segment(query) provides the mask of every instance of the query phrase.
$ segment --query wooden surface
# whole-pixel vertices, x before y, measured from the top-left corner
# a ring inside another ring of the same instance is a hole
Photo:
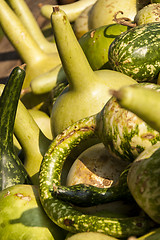
[[[20,64],[21,62],[18,54],[12,46],[6,37],[3,37],[2,41],[0,43],[0,83],[5,83],[6,80],[14,67]],[[43,4],[57,4],[57,1],[55,0],[32,0],[26,0],[26,2],[31,10],[37,21],[40,27],[41,27],[45,26],[48,22],[40,13],[40,9],[38,5],[43,2]]]

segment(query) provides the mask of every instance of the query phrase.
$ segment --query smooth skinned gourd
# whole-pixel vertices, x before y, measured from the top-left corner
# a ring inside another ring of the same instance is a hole
[[[48,71],[58,65],[60,62],[59,56],[57,52],[53,54],[47,54],[43,51],[41,49],[28,32],[27,30],[13,11],[9,6],[4,0],[0,0],[0,23],[3,30],[6,36],[17,51],[19,54],[21,58],[26,64],[26,76],[23,84],[23,88],[29,87],[31,79],[43,73]]]
[[[108,53],[109,47],[111,43],[114,39],[122,33],[128,30],[128,28],[129,27],[118,24],[110,24],[108,25],[102,26],[95,29],[89,31],[82,36],[79,40],[79,42],[87,58],[89,63],[91,66],[93,70],[104,69],[111,69],[111,68],[108,61]]]
[[[21,101],[19,101],[14,128],[14,133],[15,135],[22,147],[24,156],[24,165],[33,183],[33,184],[38,185],[38,179],[39,171],[42,159],[44,154],[48,148],[49,144],[51,143],[51,139],[46,136],[38,126],[34,120],[32,116]]]
[[[89,6],[82,11],[82,12],[77,18],[74,22],[73,25],[73,29],[75,34],[78,40],[79,39],[83,36],[83,35],[89,31],[88,21],[89,13],[93,5],[93,4]]]
[[[0,120],[1,118],[0,127],[0,191],[10,186],[17,184],[27,184],[31,183],[29,176],[24,167],[21,161],[18,157],[14,149],[13,140],[13,131],[18,102],[20,95],[21,90],[25,76],[25,70],[21,67],[15,67],[12,71],[5,86],[0,99]]]
[[[108,59],[108,53],[109,47],[111,43],[115,38],[117,36],[128,29],[128,28],[129,27],[118,24],[111,24],[109,25],[100,27],[91,31],[89,31],[85,34],[79,40],[80,45],[84,52],[90,65],[93,70],[104,69],[110,69],[111,67],[109,66]],[[56,81],[57,85],[64,85],[64,87],[68,84],[64,70],[62,66],[62,64],[60,64],[49,72],[42,74],[32,80],[30,84],[32,91],[36,94],[44,94],[50,91],[54,88],[55,84]],[[74,31],[75,35],[77,34]],[[84,19],[84,17],[81,18]]]
[[[39,197],[38,187],[33,185],[19,184],[8,188],[0,192],[0,210],[1,214],[0,223],[0,238],[3,240],[19,239],[20,240],[64,240],[66,233],[49,219],[43,209],[40,202]]]
[[[52,42],[49,42],[44,36],[36,20],[27,4],[24,0],[7,0],[7,1],[14,11],[18,17],[24,25],[30,34],[40,47],[44,52],[49,53],[53,53],[57,52],[56,44]]]
[[[102,108],[106,102],[110,97],[109,88],[118,89],[122,86],[136,83],[133,79],[123,74],[110,70],[93,71],[87,60],[85,55],[77,40],[75,35],[65,13],[57,6],[55,6],[54,11],[52,15],[52,25],[56,43],[60,58],[61,58],[62,65],[66,75],[69,86],[65,88],[57,99],[53,106],[51,114],[51,124],[52,134],[54,138],[58,134],[63,130],[74,122],[82,118],[93,114],[98,112]]]
[[[97,1],[95,0],[78,0],[80,1],[76,1],[76,2],[64,5],[60,5],[61,9],[66,13],[68,18],[70,22],[74,22],[77,18],[82,12],[86,8],[91,5],[95,3]],[[51,15],[53,10],[53,6],[55,6],[50,4],[46,4],[41,6],[41,12],[42,16],[43,16],[50,20]]]
[[[116,0],[97,0],[96,2],[91,9],[88,21],[89,28],[90,30],[104,25],[113,24],[114,22],[114,18],[115,14],[120,13],[116,16],[122,18],[127,18],[131,20],[129,21],[134,21],[134,18],[137,13],[138,10],[149,3],[149,1],[145,1],[129,0],[131,1],[124,0],[120,1]]]

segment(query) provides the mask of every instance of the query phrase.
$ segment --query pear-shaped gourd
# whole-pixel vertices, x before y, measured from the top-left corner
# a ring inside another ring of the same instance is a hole
[[[109,99],[111,95],[110,96],[109,90],[110,88],[117,89],[124,85],[127,85],[135,83],[133,79],[125,75],[115,71],[111,70],[101,70],[94,72],[89,64],[85,55],[77,40],[75,35],[70,24],[66,15],[58,6],[55,6],[52,15],[52,25],[56,43],[57,47],[62,63],[63,68],[65,72],[69,86],[66,88],[64,90],[58,98],[53,106],[51,116],[51,126],[53,138],[63,130],[74,122],[84,117],[89,116],[99,111]]]
[[[25,76],[25,70],[19,67],[15,67],[12,71],[1,95],[0,100],[0,120],[1,118],[0,125],[0,191],[10,186],[17,184],[31,183],[28,175],[21,161],[15,152],[13,142],[13,131],[18,102],[20,95],[21,90]]]
[[[122,1],[116,0],[97,0],[96,2],[91,9],[88,21],[89,29],[94,29],[101,26],[110,24],[114,23],[114,18],[117,13],[119,13],[117,16],[117,18],[127,18],[131,21],[134,21],[134,18],[137,13],[137,10],[143,6],[144,3],[146,6],[149,1],[140,1],[142,2],[135,0],[120,0]]]
[[[97,70],[102,68],[110,69],[110,67],[108,61],[108,53],[109,47],[111,43],[115,38],[117,36],[128,29],[128,28],[129,27],[118,24],[111,24],[109,25],[100,27],[91,31],[89,31],[82,36],[79,40],[79,42],[85,54],[90,65],[93,70]],[[56,82],[56,86],[64,86],[64,87],[68,84],[64,70],[61,64],[48,72],[43,74],[42,74],[32,80],[30,85],[32,90],[35,94],[43,94],[48,92],[52,90],[55,86],[55,82]],[[84,21],[84,17],[82,15],[82,21]]]
[[[30,81],[35,77],[43,73],[48,71],[53,68],[59,64],[60,64],[60,60],[58,54],[58,53],[51,54],[47,54],[43,51],[41,49],[38,45],[37,43],[31,36],[20,20],[9,6],[4,0],[0,0],[0,23],[3,30],[5,34],[19,54],[22,59],[26,64],[26,76],[24,81],[23,88],[29,87]]]
[[[138,12],[135,17],[134,22],[138,25],[140,25],[152,22],[160,22],[160,3],[151,3],[153,4],[149,4],[144,7],[140,10]]]
[[[62,5],[60,5],[61,9],[66,13],[68,18],[70,22],[74,22],[77,18],[82,12],[84,10],[89,6],[95,3],[97,1],[95,0],[80,0],[73,3]],[[41,6],[41,13],[45,18],[50,19],[53,9],[53,5],[49,4],[45,4]]]
[[[54,53],[57,51],[56,46],[56,44],[54,43],[49,42],[44,36],[35,18],[27,4],[24,0],[7,0],[7,1],[12,8],[16,14],[28,31],[32,37],[37,43],[44,52],[49,53]]]
[[[64,240],[66,233],[49,219],[43,209],[40,202],[39,197],[39,192],[37,186],[31,185],[19,184],[8,188],[0,192],[0,210],[1,214],[0,223],[0,239],[7,240],[11,239],[28,240]]]

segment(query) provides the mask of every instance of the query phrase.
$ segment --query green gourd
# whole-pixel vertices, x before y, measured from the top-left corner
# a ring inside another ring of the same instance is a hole
[[[50,121],[49,117],[45,113],[38,110],[30,109],[26,109],[26,108],[23,103],[19,99],[14,126],[14,148],[17,148],[17,154],[20,150],[20,156],[19,156],[24,164],[24,166],[28,173],[33,184],[38,185],[38,175],[40,166],[43,156],[52,140],[52,137],[50,125]],[[4,84],[0,84],[0,93],[2,93],[4,88]],[[43,122],[39,121],[43,119]],[[17,139],[18,141],[18,146],[17,143]]]
[[[48,54],[41,50],[37,43],[31,36],[20,20],[16,15],[14,12],[4,0],[0,0],[0,23],[3,30],[6,36],[19,54],[21,58],[26,64],[26,76],[23,84],[23,88],[29,87],[30,83],[31,80],[35,77],[43,73],[48,71],[58,65],[60,62],[59,56],[57,52],[52,54]]]
[[[153,4],[149,4],[144,7],[140,10],[138,11],[135,17],[134,22],[138,25],[140,25],[152,22],[160,22],[160,13],[159,15],[160,9],[160,4],[156,3],[151,3]]]
[[[91,5],[95,3],[97,1],[95,0],[80,0],[73,3],[64,5],[60,5],[61,9],[66,13],[68,18],[70,22],[74,22],[81,13],[86,8]],[[45,4],[41,6],[41,15],[50,20],[51,15],[53,10],[54,5],[50,4]]]
[[[46,136],[39,127],[32,116],[21,101],[19,101],[14,128],[14,133],[19,142],[22,147],[24,156],[24,165],[33,183],[33,184],[38,185],[38,179],[39,171],[42,159],[44,154],[48,148],[49,144],[51,143],[51,139]]]
[[[159,64],[160,60],[159,55],[159,50],[160,50],[159,46],[160,22],[150,22],[152,23],[143,24],[130,29],[117,37],[111,44],[109,49],[109,53],[108,57],[111,68],[117,71],[119,71],[127,75],[132,77],[134,79],[139,82],[156,82],[160,68],[159,70]]]
[[[108,59],[108,50],[111,43],[115,38],[117,36],[128,29],[128,28],[129,27],[118,24],[111,24],[109,25],[100,27],[91,31],[89,31],[85,34],[79,40],[80,45],[91,67],[94,71],[100,69],[110,69],[111,67],[109,66]],[[35,94],[39,94],[46,93],[50,91],[54,88],[55,84],[56,81],[57,85],[61,85],[65,86],[68,84],[64,70],[62,66],[62,64],[61,64],[56,67],[50,71],[39,76],[38,76],[32,80],[30,85],[32,90]],[[82,22],[84,19],[84,17],[82,17]]]
[[[159,85],[152,85],[154,86],[148,89],[148,84],[146,83],[145,85],[145,83],[141,85],[140,84],[131,86],[125,88],[121,88],[120,90],[116,92],[113,91],[113,95],[117,98],[118,103],[124,108],[132,112],[138,116],[150,126],[154,129],[160,132],[159,116],[160,108],[159,102],[160,96],[159,90]]]
[[[0,239],[5,240],[17,239],[20,240],[64,240],[67,233],[60,228],[49,219],[43,209],[40,202],[39,198],[39,194],[38,187],[33,185],[18,184],[7,188],[0,192],[0,210],[1,214],[0,223]]]
[[[91,66],[93,70],[104,69],[111,69],[111,68],[108,61],[108,53],[109,47],[112,41],[123,32],[127,31],[128,27],[118,24],[110,24],[108,25],[102,26],[95,29],[89,31],[82,36],[79,40],[79,42],[87,58],[89,63]]]
[[[126,238],[132,235],[136,236],[140,236],[146,233],[150,228],[154,226],[154,222],[144,214],[138,214],[135,216],[122,218],[108,217],[87,214],[82,211],[78,209],[72,204],[68,203],[57,198],[53,193],[56,186],[61,186],[61,174],[66,158],[72,155],[73,149],[77,149],[74,152],[76,155],[82,150],[78,147],[83,141],[85,142],[88,138],[92,139],[95,135],[96,121],[96,117],[89,117],[79,121],[79,122],[72,125],[66,129],[54,139],[44,156],[41,166],[40,173],[40,197],[42,205],[48,216],[59,226],[69,231],[74,233],[79,232],[95,232],[99,231],[113,237],[122,238]],[[123,190],[122,185],[121,186],[118,193],[126,195],[127,189],[125,186]],[[126,180],[125,182],[124,182],[126,187]]]
[[[23,0],[7,0],[7,1],[14,11],[18,17],[24,25],[30,34],[40,47],[44,52],[49,53],[54,53],[57,51],[56,46],[56,44],[52,42],[52,43],[47,40],[44,36],[35,18],[26,2]]]
[[[146,214],[157,223],[159,224],[160,222],[160,216],[159,212],[160,206],[159,198],[160,194],[159,185],[159,177],[160,169],[159,165],[160,161],[159,159],[160,153],[160,143],[156,143],[158,144],[151,147],[138,156],[138,158],[134,161],[129,170],[128,175],[128,186],[133,197],[137,203]]]
[[[25,70],[20,67],[15,67],[12,71],[5,86],[0,99],[0,120],[1,118],[0,125],[0,191],[10,186],[17,184],[31,183],[29,176],[24,167],[21,161],[15,152],[13,144],[13,131],[18,102],[22,86],[25,76]]]
[[[66,76],[69,84],[60,95],[56,100],[53,106],[51,116],[51,126],[53,137],[54,137],[71,124],[76,121],[82,118],[93,114],[98,112],[102,108],[106,102],[111,96],[109,92],[109,88],[118,89],[124,85],[129,85],[135,83],[133,79],[128,76],[112,70],[103,70],[93,71],[81,47],[77,40],[70,24],[65,13],[57,6],[56,6],[52,15],[52,25],[56,43],[57,47]]]
[[[116,0],[97,0],[93,6],[90,12],[88,20],[89,29],[91,30],[104,25],[112,24],[114,23],[115,15],[118,17],[122,18],[122,21],[128,19],[130,23],[131,22],[134,21],[134,18],[138,10],[149,3],[149,0],[145,1],[130,0],[131,1],[123,0],[122,1]],[[118,12],[118,16],[117,14]]]

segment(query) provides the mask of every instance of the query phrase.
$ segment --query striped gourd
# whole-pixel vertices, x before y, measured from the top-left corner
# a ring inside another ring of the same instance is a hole
[[[151,22],[153,23],[144,24],[133,28],[123,33],[117,37],[111,44],[109,50],[109,62],[111,66],[114,70],[119,71],[127,75],[140,82],[146,82],[144,81],[150,82],[156,81],[156,79],[160,70],[160,22]]]

